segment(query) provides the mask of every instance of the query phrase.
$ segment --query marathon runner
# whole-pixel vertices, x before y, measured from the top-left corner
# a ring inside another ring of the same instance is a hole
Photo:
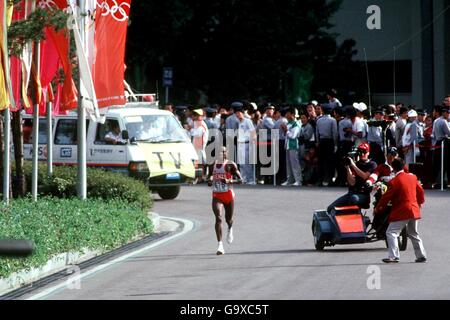
[[[225,210],[225,217],[228,228],[227,242],[231,244],[233,240],[233,231],[232,227],[233,223],[234,203],[234,192],[232,188],[233,183],[242,183],[242,178],[237,166],[233,161],[227,160],[227,151],[226,147],[222,147],[221,153],[219,155],[219,159],[215,161],[213,170],[208,179],[208,185],[213,186],[212,203],[212,208],[216,219],[215,224],[215,230],[218,242],[217,255],[224,255],[224,251],[222,239],[222,225],[221,210],[223,206]],[[233,176],[237,176],[237,180],[233,180]]]

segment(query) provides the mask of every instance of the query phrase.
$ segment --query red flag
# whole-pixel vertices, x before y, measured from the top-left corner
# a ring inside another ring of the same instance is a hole
[[[93,78],[99,107],[106,107],[114,105],[124,105],[126,101],[124,90],[124,63],[126,38],[131,0],[102,0],[97,9],[95,27],[95,46],[96,50],[93,69]]]
[[[10,61],[11,82],[12,82],[13,93],[16,104],[15,108],[11,106],[11,111],[15,112],[21,109],[22,87],[22,63],[19,57],[11,56]],[[25,3],[26,2],[22,1],[16,5],[13,12],[12,21],[20,21],[24,19]]]
[[[46,33],[48,35],[48,39],[52,42],[58,54],[65,73],[65,81],[62,89],[61,104],[61,109],[65,110],[74,109],[77,107],[77,90],[72,75],[72,65],[70,60],[69,51],[70,46],[68,29],[64,29],[58,32],[57,32],[52,28],[47,28]],[[43,8],[50,8],[56,5],[57,9],[63,10],[67,8],[67,0],[52,0],[54,1],[39,0],[37,5]],[[43,69],[47,66],[43,65],[41,67],[43,75],[46,71]]]

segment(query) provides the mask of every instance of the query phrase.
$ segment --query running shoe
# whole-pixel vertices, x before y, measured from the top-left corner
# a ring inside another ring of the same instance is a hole
[[[233,228],[229,228],[231,229],[228,229],[227,240],[228,244],[231,244],[232,243],[234,238],[233,233]]]
[[[399,262],[399,258],[386,258],[381,260],[385,263],[397,263]]]
[[[291,186],[292,184],[287,181],[283,183],[282,182],[281,186]]]
[[[291,186],[298,187],[302,186],[302,183],[300,182],[296,182]]]
[[[221,242],[219,242],[219,245],[217,250],[216,255],[221,255],[225,254],[223,246],[223,243]]]

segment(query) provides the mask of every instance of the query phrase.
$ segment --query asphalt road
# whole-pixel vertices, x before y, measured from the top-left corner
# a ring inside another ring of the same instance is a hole
[[[183,187],[179,198],[173,201],[156,200],[154,211],[164,215],[192,220],[195,224],[194,230],[179,238],[83,279],[79,290],[64,289],[45,297],[49,299],[252,299],[450,299],[450,192],[428,191],[419,230],[429,257],[428,264],[416,264],[412,246],[408,242],[408,250],[402,253],[401,262],[395,265],[385,265],[380,260],[387,255],[384,242],[361,245],[350,245],[328,248],[323,252],[315,252],[311,232],[311,218],[314,210],[324,208],[346,190],[335,188],[306,188],[236,187],[235,240],[232,245],[225,244],[226,255],[215,256],[217,245],[214,232],[214,219],[210,206],[211,198],[210,189],[205,186]],[[368,289],[368,280],[376,288]],[[374,277],[379,272],[379,283]]]

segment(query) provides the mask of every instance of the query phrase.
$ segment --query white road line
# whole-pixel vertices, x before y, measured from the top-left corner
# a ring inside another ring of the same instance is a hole
[[[191,231],[194,227],[194,223],[189,220],[179,218],[167,217],[161,216],[161,218],[172,220],[183,223],[184,225],[183,230],[171,236],[155,242],[150,244],[149,245],[126,254],[106,263],[100,265],[81,274],[70,279],[70,283],[75,283],[88,276],[98,272],[107,268],[113,265],[121,262],[139,254],[175,239],[184,235]],[[56,291],[63,288],[67,286],[67,280],[60,283],[26,299],[27,300],[37,300],[42,299]]]

